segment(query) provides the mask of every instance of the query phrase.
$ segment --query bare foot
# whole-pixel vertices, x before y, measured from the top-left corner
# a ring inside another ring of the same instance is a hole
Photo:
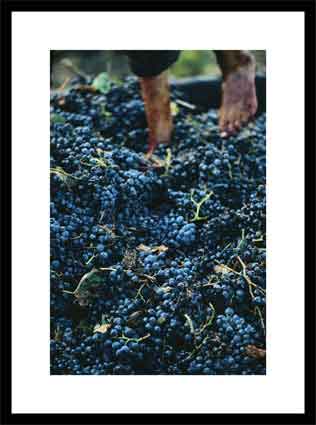
[[[222,137],[226,137],[235,133],[255,115],[257,108],[257,101],[255,85],[255,62],[251,55],[239,58],[239,64],[232,70],[224,74],[224,81],[222,85],[222,104],[219,113],[219,125]]]
[[[159,143],[169,143],[171,137],[172,127],[172,119],[170,105],[170,95],[168,79],[168,75],[166,71],[155,77],[145,78],[139,78],[140,82],[142,94],[145,106],[146,115],[149,132],[149,141],[147,157],[150,157]]]

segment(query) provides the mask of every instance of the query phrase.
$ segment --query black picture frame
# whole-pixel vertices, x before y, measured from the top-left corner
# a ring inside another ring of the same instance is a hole
[[[251,424],[315,424],[315,284],[316,280],[315,269],[315,139],[315,0],[293,1],[231,1],[161,2],[128,2],[118,1],[114,2],[94,1],[6,1],[1,3],[1,81],[2,85],[1,98],[1,203],[1,364],[1,424],[54,424],[71,423],[82,424],[123,423],[152,424],[177,422],[191,424],[230,424],[234,423]],[[147,10],[168,11],[259,11],[302,11],[305,15],[305,414],[163,414],[12,414],[11,409],[11,229],[11,58],[11,14],[15,11],[124,11],[146,11]]]

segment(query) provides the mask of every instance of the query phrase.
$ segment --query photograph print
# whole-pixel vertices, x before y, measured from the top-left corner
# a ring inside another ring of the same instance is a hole
[[[51,375],[266,375],[266,132],[265,51],[227,50],[220,51],[188,50],[65,51],[50,50],[50,369]]]

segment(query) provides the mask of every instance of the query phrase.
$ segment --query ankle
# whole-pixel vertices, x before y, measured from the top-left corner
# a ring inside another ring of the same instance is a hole
[[[163,99],[169,96],[169,91],[168,74],[166,70],[164,72],[154,77],[139,77],[139,80],[144,101],[153,101],[158,98]]]
[[[233,73],[237,72],[244,69],[255,71],[255,59],[253,55],[248,51],[240,50],[230,51],[223,51],[219,53],[217,59],[223,75],[224,80]]]
[[[167,71],[158,76],[150,78],[139,78],[145,109],[149,133],[149,152],[152,152],[155,148],[155,146],[161,143],[167,143],[170,141],[172,130],[172,118],[170,106],[170,96]]]

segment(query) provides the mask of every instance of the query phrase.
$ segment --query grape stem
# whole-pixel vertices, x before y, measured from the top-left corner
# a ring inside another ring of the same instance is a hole
[[[151,334],[149,333],[144,336],[139,338],[131,338],[127,337],[123,334],[122,336],[118,337],[115,338],[118,339],[122,339],[126,342],[124,343],[127,344],[130,342],[134,342],[139,343],[145,340],[151,336]]]
[[[146,285],[146,283],[143,283],[138,290],[134,299],[137,299],[139,295],[139,297],[142,299],[142,300],[145,304],[146,302],[146,301],[141,292],[142,290]]]
[[[249,286],[252,286],[259,290],[261,293],[265,295],[266,293],[266,291],[262,288],[250,280],[246,273],[246,267],[244,263],[242,261],[238,255],[237,257],[240,263],[243,264],[243,272],[239,272],[226,265],[219,262],[220,261],[215,260],[216,263],[225,268],[229,271],[237,275],[244,277]]]
[[[212,310],[212,314],[211,316],[206,322],[200,329],[197,334],[198,335],[202,334],[207,327],[212,325],[213,321],[215,317],[216,312],[215,308],[211,302],[209,304]]]
[[[88,265],[96,256],[93,254],[90,258],[85,264]]]
[[[205,220],[209,217],[206,216],[202,217],[198,214],[200,214],[200,210],[203,204],[213,195],[213,191],[210,192],[205,196],[198,202],[193,198],[194,190],[193,188],[191,191],[190,198],[193,203],[196,207],[196,210],[193,218],[190,220],[191,222]]]
[[[171,168],[172,156],[171,149],[169,148],[167,148],[167,152],[164,164],[165,166],[165,172],[161,175],[164,176],[168,176],[169,174],[170,166]]]
[[[257,313],[260,319],[260,321],[263,331],[264,335],[266,334],[265,330],[265,326],[262,314],[259,307],[257,306],[256,305],[255,310]]]

